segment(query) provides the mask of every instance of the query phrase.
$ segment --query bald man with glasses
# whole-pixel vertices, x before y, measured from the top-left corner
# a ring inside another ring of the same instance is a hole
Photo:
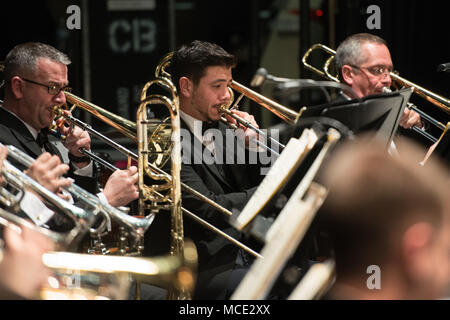
[[[390,53],[385,40],[375,35],[364,33],[360,33],[348,37],[338,47],[336,53],[336,65],[339,72],[338,76],[341,81],[350,86],[359,98],[370,95],[383,93],[383,88],[390,88],[392,81],[390,77],[390,73],[393,69],[393,64]],[[423,125],[419,114],[406,108],[400,122],[400,126],[408,129],[415,125],[422,129]],[[351,98],[344,95],[340,98],[343,100]]]

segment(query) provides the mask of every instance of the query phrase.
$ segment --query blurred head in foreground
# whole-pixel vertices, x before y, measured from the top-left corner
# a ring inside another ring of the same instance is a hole
[[[320,215],[331,241],[336,263],[336,282],[329,292],[330,297],[336,299],[434,299],[443,298],[449,291],[450,261],[450,238],[449,187],[448,170],[439,163],[429,161],[424,168],[411,159],[417,159],[426,151],[406,140],[402,146],[409,157],[397,158],[388,155],[383,147],[362,138],[342,146],[334,155],[324,173],[324,180],[331,189]]]

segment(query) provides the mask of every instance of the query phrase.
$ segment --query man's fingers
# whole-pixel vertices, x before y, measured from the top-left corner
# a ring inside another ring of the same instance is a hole
[[[128,169],[131,177],[132,179],[132,184],[135,185],[137,184],[138,180],[138,171],[136,167],[134,166],[133,166]],[[129,170],[133,168],[134,168],[133,170]]]
[[[127,169],[130,175],[132,175],[136,174],[138,170],[136,166],[131,166]]]
[[[73,183],[73,180],[71,179],[64,178],[60,178],[55,182],[55,186],[59,189],[60,188],[65,188],[69,186]]]
[[[69,170],[69,166],[66,164],[63,164],[59,165],[52,170],[54,175],[59,178],[60,177],[64,174]]]
[[[62,125],[64,126],[59,126],[58,128],[58,132],[63,135],[67,137],[68,136],[72,133],[72,127],[70,126],[66,126]]]
[[[227,114],[224,114],[227,121],[228,122],[235,125],[238,125],[236,120],[231,116]]]
[[[45,176],[54,168],[58,166],[61,162],[58,156],[53,156],[47,152],[38,157],[37,159],[25,172],[26,174],[35,179],[37,179]]]
[[[0,161],[2,161],[6,159],[7,155],[7,148],[3,147],[1,147],[0,150]]]
[[[36,159],[35,163],[38,163],[45,162],[53,156],[48,152],[45,152],[43,153]]]
[[[57,194],[56,192],[57,196],[66,201],[69,201],[70,200],[70,196],[62,193],[63,192],[57,192]]]

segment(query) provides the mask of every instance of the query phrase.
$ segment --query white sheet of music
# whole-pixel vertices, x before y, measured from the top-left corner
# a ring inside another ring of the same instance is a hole
[[[285,207],[289,206],[291,201],[295,201],[295,198],[302,198],[312,183],[321,166],[326,155],[330,147],[336,143],[340,138],[340,133],[334,129],[330,128],[328,131],[328,140],[320,152],[316,157],[314,161],[296,188],[288,202],[286,203]],[[277,233],[282,232],[283,226],[289,222],[289,217],[287,213],[288,211],[283,209],[278,215],[276,219],[273,223],[270,228],[267,232],[265,236],[265,241],[269,242]]]
[[[265,299],[272,286],[288,260],[295,251],[304,235],[308,229],[315,215],[315,213],[324,201],[326,194],[326,189],[321,185],[313,184],[307,193],[304,200],[296,196],[283,210],[288,212],[289,220],[271,241],[263,247],[261,254],[264,258],[256,260],[252,265],[249,271],[241,282],[231,298],[233,300],[252,300]]]
[[[255,192],[235,221],[234,227],[241,231],[256,216],[280,189],[289,177],[293,174],[295,170],[310,150],[312,149],[318,138],[314,131],[310,129],[305,129],[300,138],[291,138],[290,140]]]
[[[321,263],[314,264],[308,271],[302,279],[289,296],[287,300],[311,300],[320,298],[323,293],[330,287],[334,280],[335,266],[335,262],[332,260],[328,260]]]

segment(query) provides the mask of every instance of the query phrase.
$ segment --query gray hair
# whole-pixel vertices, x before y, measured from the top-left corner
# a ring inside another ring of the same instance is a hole
[[[5,69],[4,72],[5,80],[8,81],[15,76],[24,73],[35,72],[37,60],[40,58],[46,58],[65,65],[69,65],[71,61],[68,56],[50,45],[36,42],[28,42],[15,46],[8,54],[4,62]]]
[[[348,37],[340,44],[336,51],[335,61],[339,76],[342,80],[341,72],[344,65],[354,65],[358,66],[366,62],[367,58],[366,56],[362,54],[361,46],[366,42],[373,43],[382,44],[387,46],[386,41],[378,36],[366,33],[358,33],[360,34],[355,34]]]

